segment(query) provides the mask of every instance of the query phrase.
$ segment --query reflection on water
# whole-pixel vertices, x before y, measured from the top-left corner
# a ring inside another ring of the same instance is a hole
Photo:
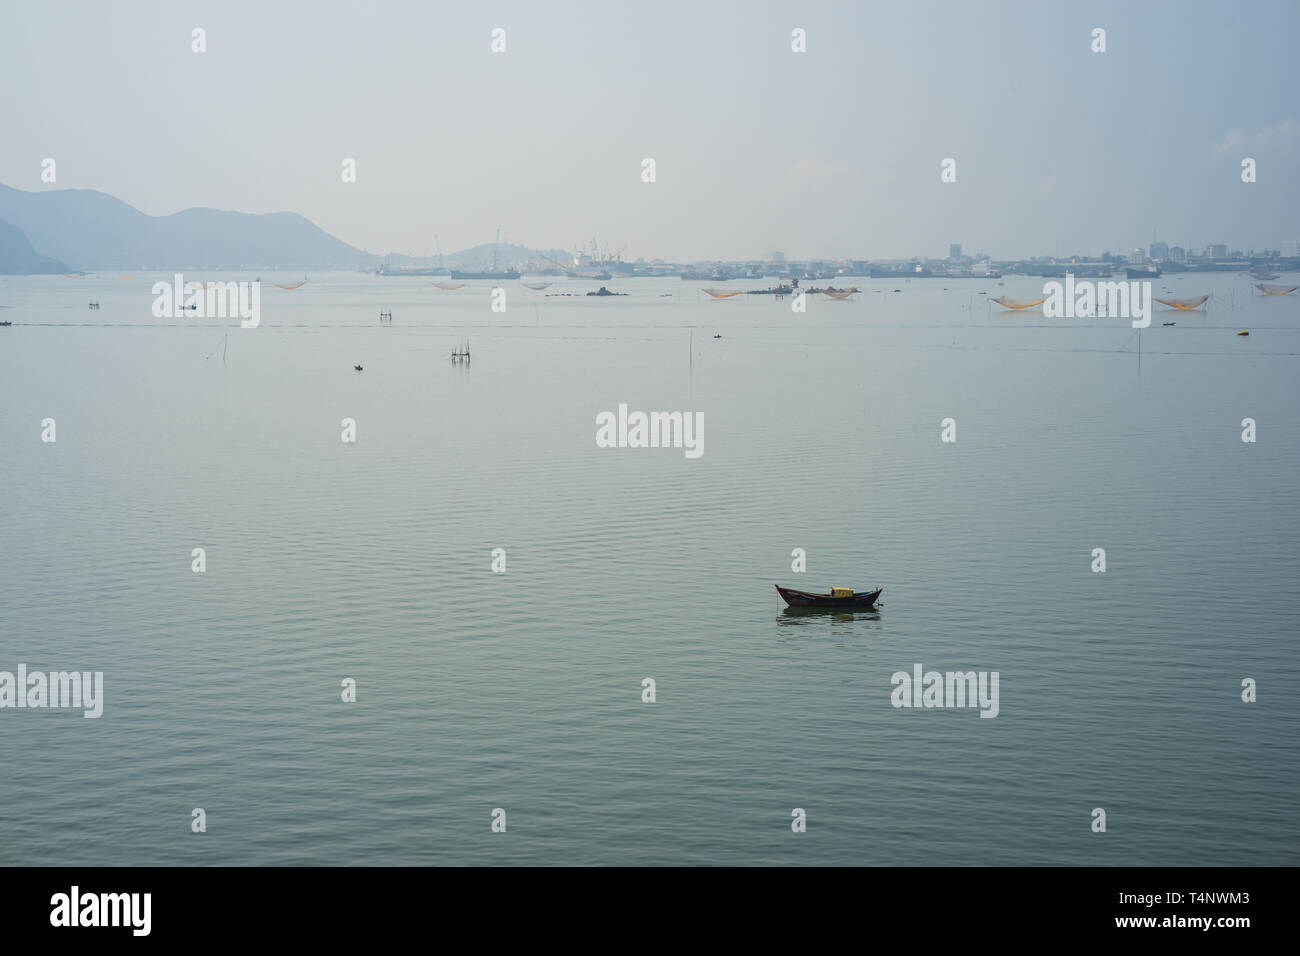
[[[847,610],[828,608],[802,607],[792,607],[786,606],[777,617],[776,622],[778,626],[829,624],[833,626],[852,625],[856,623],[863,623],[876,626],[864,627],[864,630],[880,630],[879,624],[881,617],[880,612],[874,608],[869,610]]]

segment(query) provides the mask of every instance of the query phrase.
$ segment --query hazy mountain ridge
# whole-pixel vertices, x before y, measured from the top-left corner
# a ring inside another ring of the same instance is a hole
[[[345,244],[295,212],[253,214],[194,207],[163,217],[150,216],[109,195],[93,190],[54,190],[43,192],[27,192],[0,185],[0,218],[19,228],[36,250],[84,270],[113,269],[135,270],[277,268],[290,270],[374,268],[381,258]]]
[[[0,219],[0,274],[11,275],[67,274],[74,270],[59,260],[38,254],[22,230],[10,223]]]

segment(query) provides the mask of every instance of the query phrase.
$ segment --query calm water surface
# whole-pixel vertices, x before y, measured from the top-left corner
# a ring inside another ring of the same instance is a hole
[[[1157,314],[1139,339],[1125,320],[1054,320],[989,308],[989,296],[1032,297],[1042,280],[867,280],[855,301],[811,300],[805,315],[767,296],[711,301],[683,280],[611,280],[623,299],[551,296],[508,283],[508,312],[490,312],[488,282],[445,293],[426,279],[321,274],[293,293],[264,282],[262,325],[151,317],[152,276],[0,278],[0,437],[0,670],[103,670],[107,700],[98,721],[74,711],[0,710],[0,864],[1300,864],[1295,583],[1299,575],[1300,298],[1258,298],[1238,275],[1157,279],[1155,294],[1216,294],[1208,312]],[[596,448],[595,415],[618,407],[704,412],[706,452]],[[927,670],[998,670],[1001,711],[893,709],[890,675],[920,662]],[[772,586],[886,588],[879,613],[797,615],[784,610]],[[468,336],[473,366],[455,367],[447,355]],[[595,283],[560,280],[545,292],[588,291]],[[342,418],[357,420],[357,444],[340,442]],[[206,809],[208,832],[190,833],[192,808]],[[207,573],[190,572],[192,548],[206,548]],[[1107,810],[1107,833],[1090,832],[1092,808]],[[507,573],[491,573],[492,548],[507,550]],[[940,442],[940,420],[956,419],[957,442]],[[807,833],[790,832],[794,807],[808,811]],[[1090,572],[1094,547],[1106,548],[1107,573]],[[1258,703],[1240,701],[1245,677],[1258,681]],[[507,833],[490,832],[494,807],[507,810]],[[340,681],[355,678],[358,702],[342,703]],[[792,549],[806,549],[807,573],[791,573]],[[1244,417],[1257,420],[1258,442],[1240,441]],[[45,417],[57,419],[57,443],[40,442]],[[657,681],[657,702],[641,703],[642,678]]]

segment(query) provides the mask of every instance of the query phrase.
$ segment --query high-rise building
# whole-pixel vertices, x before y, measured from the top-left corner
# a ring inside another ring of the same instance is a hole
[[[1154,260],[1163,260],[1168,258],[1170,250],[1168,244],[1160,241],[1153,241],[1150,247],[1149,252],[1150,258]]]
[[[1222,259],[1227,257],[1227,248],[1226,244],[1210,244],[1207,248],[1207,256],[1212,259]]]
[[[956,260],[962,258],[962,243],[954,243],[949,245],[949,254],[948,258],[951,260]]]

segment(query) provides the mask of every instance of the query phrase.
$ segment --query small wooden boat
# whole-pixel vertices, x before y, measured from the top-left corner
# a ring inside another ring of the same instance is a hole
[[[1244,329],[1238,331],[1235,335],[1242,336],[1249,336],[1249,331]]]
[[[1288,286],[1260,283],[1255,286],[1266,295],[1275,296],[1288,295],[1300,288],[1296,286]]]
[[[864,610],[871,609],[882,592],[881,588],[866,592],[851,592],[846,596],[832,596],[834,592],[851,590],[837,588],[833,589],[831,594],[814,593],[797,590],[774,585],[783,600],[791,607],[808,607],[853,610]]]

